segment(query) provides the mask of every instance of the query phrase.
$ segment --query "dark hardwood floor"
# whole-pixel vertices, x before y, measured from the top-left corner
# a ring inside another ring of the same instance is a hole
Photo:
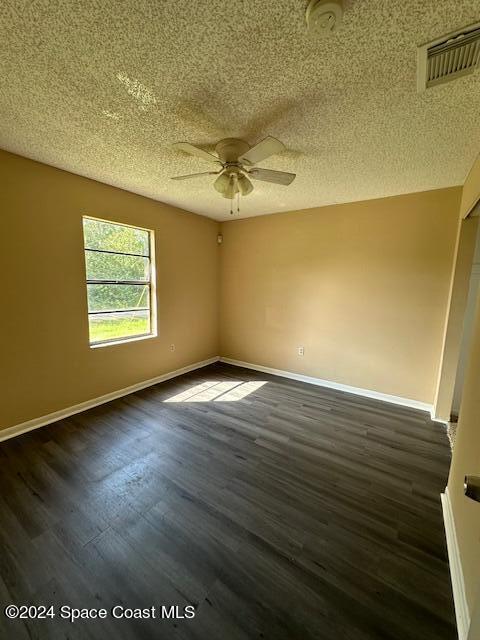
[[[421,412],[218,363],[0,444],[0,602],[5,604],[55,605],[56,618],[33,621],[9,620],[0,615],[1,638],[32,638],[230,640],[262,639],[281,640],[414,640],[454,640],[456,635],[439,495],[446,483],[450,457],[446,432]],[[109,612],[113,605],[137,608],[195,605],[194,619],[113,619]],[[107,619],[71,622],[58,616],[60,605],[109,610]]]

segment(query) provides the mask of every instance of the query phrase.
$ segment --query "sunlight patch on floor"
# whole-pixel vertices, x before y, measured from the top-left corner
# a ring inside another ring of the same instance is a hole
[[[235,381],[209,381],[196,385],[185,391],[168,398],[164,402],[182,403],[183,402],[237,401],[246,397],[264,385],[267,381],[251,381],[247,382]]]

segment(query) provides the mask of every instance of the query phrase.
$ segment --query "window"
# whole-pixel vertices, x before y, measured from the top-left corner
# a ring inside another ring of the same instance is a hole
[[[153,313],[155,300],[154,291],[153,232],[145,229],[84,217],[83,222],[87,285],[89,332],[91,346],[143,337],[155,334]]]

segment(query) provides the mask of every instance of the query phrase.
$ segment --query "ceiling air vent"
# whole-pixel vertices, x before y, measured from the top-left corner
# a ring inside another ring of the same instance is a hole
[[[426,89],[471,73],[477,68],[480,58],[480,24],[476,24],[458,31],[426,44],[418,48],[418,64],[417,87],[419,93]]]

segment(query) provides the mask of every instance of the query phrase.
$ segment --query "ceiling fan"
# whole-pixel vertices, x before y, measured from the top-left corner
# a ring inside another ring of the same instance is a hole
[[[183,151],[189,154],[219,165],[219,171],[210,171],[173,177],[174,180],[182,180],[209,175],[218,175],[213,184],[214,188],[224,197],[232,200],[237,194],[245,196],[252,192],[254,187],[250,179],[263,181],[288,186],[297,176],[293,173],[260,168],[254,166],[269,157],[285,150],[284,144],[275,138],[269,136],[252,147],[242,140],[234,138],[229,138],[219,141],[215,147],[216,155],[209,153],[198,147],[186,142],[173,143],[173,148]]]

